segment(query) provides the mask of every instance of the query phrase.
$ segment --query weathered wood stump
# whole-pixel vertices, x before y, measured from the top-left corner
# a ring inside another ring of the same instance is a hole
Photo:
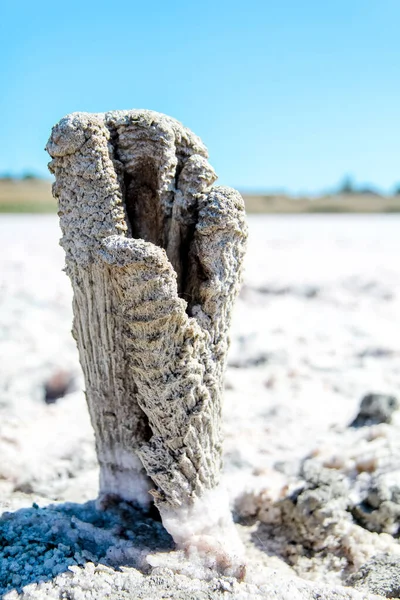
[[[231,311],[239,286],[247,233],[243,200],[233,188],[211,187],[217,177],[207,160],[207,151],[199,138],[172,118],[151,111],[133,110],[98,114],[74,113],[62,119],[53,129],[47,148],[52,160],[49,166],[56,179],[52,192],[58,200],[66,269],[73,285],[74,335],[76,339],[86,383],[86,397],[95,433],[100,472],[100,499],[104,504],[110,496],[148,506],[152,496],[164,523],[179,546],[192,546],[221,555],[221,563],[242,563],[234,558],[239,549],[227,503],[220,500],[218,486],[221,467],[221,399]]]

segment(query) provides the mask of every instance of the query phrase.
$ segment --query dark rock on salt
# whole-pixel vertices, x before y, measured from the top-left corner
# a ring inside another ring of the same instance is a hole
[[[63,397],[73,389],[74,381],[74,377],[72,373],[61,369],[53,373],[45,383],[44,386],[44,400],[46,404],[51,404],[55,403],[58,399]]]
[[[356,417],[353,421],[350,426],[357,427],[381,423],[391,423],[392,414],[399,408],[399,403],[396,397],[390,395],[371,393],[364,396],[361,402],[360,409]]]
[[[377,555],[360,567],[357,573],[350,576],[347,581],[347,585],[352,586],[361,591],[367,591],[389,598],[400,598],[400,557],[393,555]]]

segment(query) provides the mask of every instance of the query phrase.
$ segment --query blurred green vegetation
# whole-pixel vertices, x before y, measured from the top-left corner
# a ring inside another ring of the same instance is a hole
[[[57,204],[51,193],[51,181],[38,178],[30,174],[26,174],[21,179],[17,179],[7,176],[0,179],[0,212],[5,213],[57,213]]]
[[[317,197],[292,197],[281,193],[277,194],[254,194],[243,192],[247,213],[291,214],[314,213],[400,213],[400,185],[395,187],[394,194],[390,196],[380,194],[370,187],[356,187],[350,177],[346,177],[335,192]],[[57,204],[51,193],[51,181],[38,178],[30,173],[26,173],[20,179],[7,175],[0,177],[0,213],[57,213]]]

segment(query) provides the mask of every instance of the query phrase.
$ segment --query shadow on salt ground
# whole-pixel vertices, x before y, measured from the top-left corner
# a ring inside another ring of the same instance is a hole
[[[279,558],[288,565],[292,565],[293,561],[289,559],[298,553],[299,549],[298,542],[290,539],[290,536],[285,536],[286,532],[281,532],[277,526],[258,522],[255,530],[251,534],[251,540],[254,545],[265,554],[270,557]],[[306,547],[302,547],[302,551],[304,555],[308,555],[308,551]]]
[[[7,592],[13,589],[20,591],[23,586],[51,579],[74,565],[83,565],[88,562],[99,563],[115,568],[126,566],[134,567],[144,572],[149,568],[145,559],[148,553],[154,551],[167,551],[174,548],[174,543],[159,519],[158,513],[146,513],[126,503],[120,503],[108,508],[105,512],[97,510],[93,500],[84,504],[67,503],[40,508],[35,504],[30,508],[21,509],[15,512],[5,512],[0,518],[0,598]]]

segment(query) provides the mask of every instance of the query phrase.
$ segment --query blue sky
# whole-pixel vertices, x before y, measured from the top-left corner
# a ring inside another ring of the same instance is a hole
[[[47,155],[43,150],[53,124],[66,114],[75,111],[100,112],[113,109],[148,108],[172,115],[200,135],[209,149],[210,159],[219,176],[219,182],[246,190],[285,190],[296,193],[314,192],[334,186],[347,173],[359,183],[374,184],[386,191],[400,181],[400,0],[274,0],[258,0],[144,1],[95,2],[71,0],[64,2],[3,0],[0,9],[0,112],[2,119],[0,139],[0,173],[31,171],[46,176]]]

